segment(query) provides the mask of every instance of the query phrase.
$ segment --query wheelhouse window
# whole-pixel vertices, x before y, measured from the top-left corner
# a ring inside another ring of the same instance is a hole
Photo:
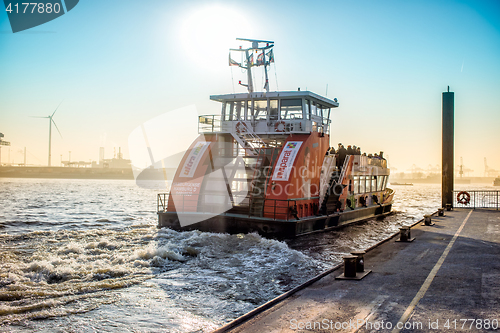
[[[330,117],[330,110],[332,109],[328,108],[324,108],[323,111],[323,124],[325,125],[327,124]]]
[[[236,102],[235,103],[235,109],[234,120],[239,120],[244,118],[245,111],[246,107],[246,101],[238,101]]]
[[[267,100],[257,100],[255,101],[254,102],[254,116],[256,120],[262,120],[260,119],[267,120]]]
[[[277,120],[278,118],[278,100],[274,99],[272,99],[268,102],[270,102],[270,120]]]
[[[305,109],[306,119],[309,120],[311,119],[311,114],[310,101],[306,99],[305,102]]]
[[[316,108],[317,114],[318,117],[323,117],[323,112],[322,105],[318,103],[317,106],[317,110]]]
[[[247,101],[247,105],[246,120],[253,120],[254,113],[252,105],[253,103],[253,101]]]
[[[281,119],[285,120],[302,119],[302,100],[300,99],[284,99],[282,100],[281,101]]]
[[[377,176],[371,176],[371,192],[375,192],[377,189]]]
[[[359,176],[354,176],[353,179],[354,189],[353,187],[354,194],[359,194]]]
[[[317,116],[318,115],[317,112],[317,107],[315,102],[312,102],[311,105],[311,113],[313,116]]]
[[[232,121],[233,119],[234,106],[234,102],[227,102],[225,103],[225,107],[223,110],[224,116],[224,120],[227,121]]]
[[[365,177],[366,176],[360,176],[360,193],[365,193],[366,189],[365,184],[366,186]]]
[[[385,187],[385,180],[386,176],[378,176],[377,179],[377,189],[378,191],[382,191]]]

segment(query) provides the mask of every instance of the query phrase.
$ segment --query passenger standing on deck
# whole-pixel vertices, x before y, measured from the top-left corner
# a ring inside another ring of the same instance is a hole
[[[347,150],[347,155],[353,155],[353,150],[351,146],[352,145],[348,145]]]
[[[361,151],[360,147],[357,147],[355,155],[356,154],[357,155],[361,155]]]
[[[343,145],[339,143],[339,148],[337,152],[338,154],[338,161],[337,165],[339,169],[341,169],[343,165],[345,158],[347,154],[347,152]]]

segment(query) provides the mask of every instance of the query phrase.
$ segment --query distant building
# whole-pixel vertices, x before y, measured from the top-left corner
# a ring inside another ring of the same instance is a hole
[[[100,160],[98,165],[93,163],[91,167],[105,168],[118,169],[116,168],[127,169],[131,169],[131,162],[129,159],[125,159],[123,158],[123,154],[121,152],[121,147],[119,147],[119,151],[116,158],[108,159],[104,159],[104,148],[100,146],[100,157],[99,155]]]
[[[104,160],[104,147],[100,147],[99,152],[99,163],[101,166]]]

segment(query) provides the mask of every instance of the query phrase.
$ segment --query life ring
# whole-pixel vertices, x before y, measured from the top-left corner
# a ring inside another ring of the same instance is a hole
[[[247,125],[244,123],[240,121],[236,124],[235,129],[237,133],[243,133],[248,131]]]
[[[275,131],[278,132],[285,132],[286,128],[285,122],[283,121],[279,121],[275,123]],[[280,126],[281,125],[283,126]]]
[[[458,203],[465,205],[469,204],[470,200],[470,195],[469,193],[465,191],[462,191],[457,194],[457,199]]]

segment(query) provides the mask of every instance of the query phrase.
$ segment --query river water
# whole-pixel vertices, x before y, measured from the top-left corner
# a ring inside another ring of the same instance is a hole
[[[411,186],[393,186],[396,192],[393,214],[383,219],[376,219],[337,231],[306,236],[285,242],[263,238],[256,234],[232,235],[192,231],[182,232],[156,228],[156,191],[137,187],[133,181],[102,180],[17,179],[0,178],[0,332],[209,332],[305,281],[340,262],[343,255],[353,250],[365,249],[399,230],[400,226],[412,224],[422,218],[423,214],[434,212],[440,204],[440,184],[418,184]],[[464,185],[463,189],[494,189],[490,186]]]

